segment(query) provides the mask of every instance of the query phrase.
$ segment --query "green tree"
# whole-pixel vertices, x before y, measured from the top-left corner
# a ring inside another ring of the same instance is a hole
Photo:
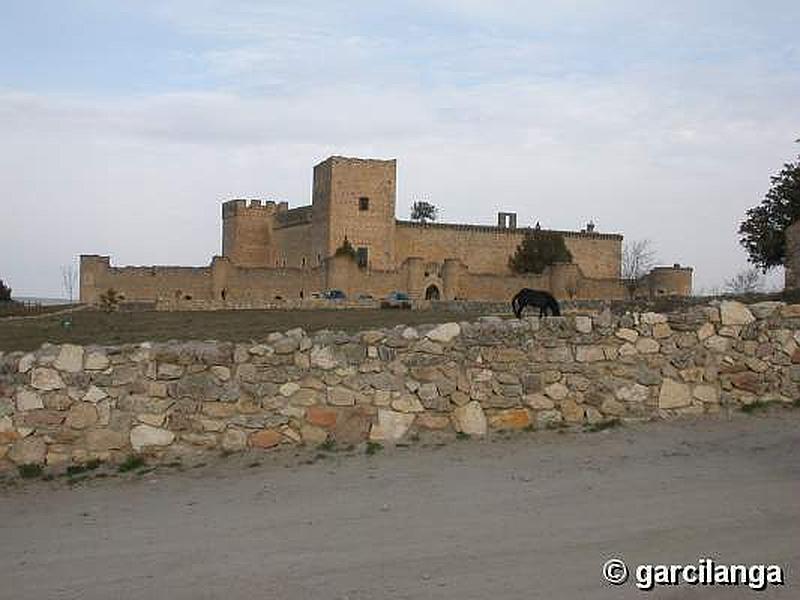
[[[12,289],[5,284],[2,279],[0,282],[0,302],[11,302],[11,297]]]
[[[110,313],[116,310],[124,298],[119,292],[112,288],[110,288],[99,296],[100,305],[103,310]]]
[[[572,256],[565,243],[563,235],[547,232],[535,231],[529,229],[513,256],[509,257],[509,268],[516,273],[532,273],[539,274],[543,272],[545,268],[555,263],[564,262],[572,262]]]
[[[346,235],[342,244],[335,252],[335,256],[348,256],[355,260],[356,256],[356,252],[350,241],[348,239]]]
[[[800,155],[797,162],[786,163],[778,174],[771,177],[771,186],[760,205],[747,210],[746,217],[739,227],[740,242],[747,252],[751,263],[765,271],[777,266],[783,265],[786,253],[785,231],[794,222],[800,218]]]
[[[436,221],[438,217],[438,211],[437,207],[430,203],[425,201],[416,201],[412,204],[411,211],[411,220],[423,223],[430,221]]]

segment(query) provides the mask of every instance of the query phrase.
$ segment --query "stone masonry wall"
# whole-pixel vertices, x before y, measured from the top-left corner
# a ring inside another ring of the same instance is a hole
[[[733,301],[669,314],[646,313],[617,316],[608,311],[596,315],[520,320],[485,317],[476,322],[387,329],[350,334],[322,331],[309,336],[301,329],[265,334],[259,343],[188,342],[150,343],[112,347],[45,345],[33,353],[13,352],[0,355],[0,465],[7,468],[32,462],[61,467],[97,459],[116,462],[131,454],[145,454],[153,463],[195,453],[274,448],[283,445],[317,445],[330,438],[347,445],[369,440],[388,443],[428,432],[482,436],[492,431],[602,422],[611,419],[649,419],[717,412],[757,401],[795,402],[800,396],[800,306],[771,302],[746,306]]]
[[[473,273],[484,274],[509,275],[508,262],[524,239],[527,229],[506,229],[482,226],[433,223],[422,224],[405,221],[396,221],[396,255],[398,264],[409,257],[417,256],[432,262],[442,262],[448,258],[459,258]],[[620,279],[622,236],[613,234],[560,232],[564,236],[564,240],[573,257],[574,262],[579,265],[585,277]]]

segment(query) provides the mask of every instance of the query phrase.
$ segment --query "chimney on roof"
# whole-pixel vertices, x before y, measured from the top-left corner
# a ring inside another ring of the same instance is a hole
[[[509,229],[516,229],[517,225],[517,217],[516,213],[504,212],[498,212],[498,228]]]

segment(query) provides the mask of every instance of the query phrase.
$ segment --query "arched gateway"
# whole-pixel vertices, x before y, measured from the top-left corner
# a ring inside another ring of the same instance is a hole
[[[440,300],[440,292],[437,286],[432,284],[426,289],[425,294],[425,300]]]

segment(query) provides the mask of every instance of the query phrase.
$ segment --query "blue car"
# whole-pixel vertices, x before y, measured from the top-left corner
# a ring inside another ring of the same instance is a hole
[[[330,289],[332,290],[325,290],[322,294],[323,299],[340,301],[346,300],[346,295],[343,291],[336,289]]]
[[[406,293],[396,291],[390,293],[381,303],[381,308],[391,308],[408,309],[412,308],[412,300]]]

